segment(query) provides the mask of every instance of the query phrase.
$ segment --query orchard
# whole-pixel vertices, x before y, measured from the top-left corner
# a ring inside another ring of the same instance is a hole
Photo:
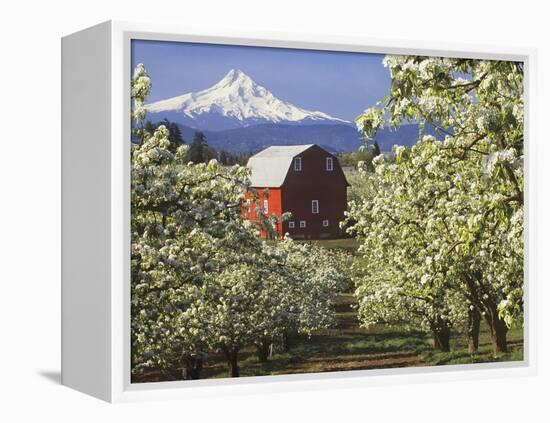
[[[330,243],[301,242],[276,235],[275,227],[290,217],[264,214],[260,201],[245,201],[245,194],[251,191],[248,167],[222,164],[216,160],[199,160],[181,140],[178,126],[148,123],[146,101],[153,85],[143,64],[137,65],[132,79],[131,224],[131,353],[133,378],[148,381],[155,372],[160,380],[197,379],[216,375],[221,362],[226,375],[234,377],[255,374],[376,368],[376,357],[409,354],[411,343],[451,354],[456,337],[465,336],[468,352],[479,359],[480,335],[487,327],[493,361],[509,351],[509,332],[523,327],[523,226],[524,192],[523,154],[523,72],[522,63],[408,56],[388,56],[383,60],[392,78],[388,96],[356,119],[366,144],[348,159],[362,158],[358,173],[347,175],[351,183],[346,221],[341,223],[349,238],[335,241],[345,248],[326,248]],[[377,133],[385,128],[395,130],[411,121],[421,125],[417,141],[412,147],[395,146],[391,153],[381,153],[376,141]],[[411,360],[394,366],[434,364],[416,353]],[[243,206],[254,207],[257,223],[243,219]],[[399,342],[383,340],[396,327]],[[426,134],[422,128],[434,128],[434,133]]]

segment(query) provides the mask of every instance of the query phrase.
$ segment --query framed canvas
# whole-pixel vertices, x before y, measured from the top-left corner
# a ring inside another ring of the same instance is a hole
[[[226,33],[166,26],[108,22],[62,38],[62,73],[62,383],[108,401],[310,389],[526,375],[536,372],[536,263],[532,248],[536,222],[535,142],[530,133],[533,111],[535,52],[528,49],[284,34]]]

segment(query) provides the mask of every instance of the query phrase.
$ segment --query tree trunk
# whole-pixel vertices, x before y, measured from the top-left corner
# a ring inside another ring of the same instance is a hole
[[[506,338],[507,328],[505,323],[499,317],[495,299],[482,289],[482,272],[475,272],[474,275],[465,274],[465,282],[467,283],[468,289],[473,300],[479,308],[480,310],[484,311],[484,317],[490,329],[493,357],[497,357],[502,353],[507,351],[507,343]]]
[[[238,356],[238,351],[240,351],[236,348],[232,348],[234,349],[224,349],[224,351],[227,363],[230,377],[239,377]]]
[[[283,332],[283,333],[281,336],[281,348],[283,352],[288,352],[290,349],[290,343],[289,336],[287,332]]]
[[[443,352],[450,352],[450,328],[443,328],[438,330],[433,331],[434,337],[434,343],[433,341],[434,348],[439,350]]]
[[[195,380],[200,379],[200,375],[202,370],[203,364],[203,360],[202,356],[186,356],[183,360],[182,376],[184,380]]]
[[[479,337],[481,316],[478,309],[474,307],[474,308],[469,310],[468,315],[468,349],[470,353],[474,353],[478,351],[479,343]]]
[[[270,354],[270,347],[271,343],[270,339],[266,338],[264,338],[256,345],[258,353],[258,358],[259,362],[263,363],[267,362]]]
[[[439,350],[443,352],[450,352],[450,333],[451,333],[449,324],[445,320],[439,319],[432,327],[432,331],[434,336],[433,343],[434,348]]]
[[[486,321],[489,325],[491,337],[493,357],[498,357],[502,353],[508,352],[507,345],[507,341],[506,337],[508,329],[504,321],[498,317],[498,311],[496,306],[492,306],[485,316]]]

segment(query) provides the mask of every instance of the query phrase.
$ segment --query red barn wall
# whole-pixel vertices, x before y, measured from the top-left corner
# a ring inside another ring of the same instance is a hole
[[[250,209],[248,212],[246,205],[243,205],[242,210],[242,216],[254,222],[257,222],[257,216],[255,210],[258,205],[263,205],[266,198],[268,201],[268,209],[267,213],[270,217],[273,213],[280,217],[283,213],[282,204],[282,192],[281,188],[268,188],[266,191],[265,187],[255,187],[255,196],[250,192],[245,193],[245,198],[250,201]],[[277,226],[277,232],[281,237],[283,229],[281,222]],[[260,236],[264,237],[267,235],[262,231]]]
[[[280,188],[268,188],[266,193],[266,187],[254,187],[256,197],[259,204],[263,206],[263,200],[267,198],[268,202],[268,215],[275,213],[279,217],[284,213],[289,212],[293,215],[288,221],[278,224],[277,231],[280,237],[288,232],[294,239],[308,239],[339,238],[343,234],[338,224],[343,220],[347,205],[347,189],[348,183],[336,157],[316,145],[297,156],[302,158],[302,171],[294,171],[294,161],[291,164],[283,184]],[[256,205],[252,203],[249,212],[244,205],[242,211],[243,216],[254,222],[258,222],[255,210]],[[312,214],[312,200],[319,200],[319,214]],[[326,157],[331,157],[333,161],[333,171],[326,171]],[[246,195],[246,199],[252,201],[253,196],[249,191]],[[306,228],[300,228],[300,221],[306,221]],[[328,220],[328,227],[323,226],[323,220]],[[294,221],[294,228],[289,227],[289,221]],[[266,234],[262,231],[260,235],[265,238]]]
[[[293,213],[290,221],[294,221],[295,227],[290,229],[288,221],[283,223],[283,232],[288,232],[293,238],[302,239],[337,238],[341,236],[339,224],[343,219],[347,206],[347,182],[344,174],[336,158],[331,154],[318,147],[314,146],[297,157],[302,157],[302,171],[295,171],[292,163],[282,188],[282,202],[284,211]],[[313,214],[311,204],[312,200],[319,200],[319,214]],[[333,157],[333,171],[326,171],[326,157]],[[306,221],[306,228],[300,228],[300,220]],[[322,227],[323,220],[328,220],[329,227]]]

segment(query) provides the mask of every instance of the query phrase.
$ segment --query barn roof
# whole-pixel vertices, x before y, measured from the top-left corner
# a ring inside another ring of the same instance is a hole
[[[254,187],[279,187],[283,185],[285,179],[294,157],[311,148],[315,144],[308,144],[306,145],[282,146],[272,146],[265,149],[250,158],[247,165],[251,168],[251,185]]]

